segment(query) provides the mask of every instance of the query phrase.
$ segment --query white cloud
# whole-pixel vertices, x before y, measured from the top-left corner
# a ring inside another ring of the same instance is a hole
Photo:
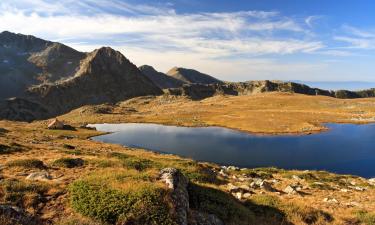
[[[305,22],[311,29],[314,25],[315,21],[322,18],[322,16],[318,15],[314,15],[312,16],[308,16],[305,20]]]
[[[346,43],[350,45],[344,47],[344,48],[351,49],[358,49],[371,50],[375,49],[375,31],[373,30],[365,30],[361,29],[351,26],[347,25],[343,25],[341,29],[345,32],[343,34],[334,36],[334,40]]]
[[[90,51],[103,45],[109,45],[119,50],[138,65],[150,64],[162,71],[166,71],[173,66],[191,67],[217,76],[222,79],[228,80],[271,79],[297,79],[300,74],[304,75],[316,73],[323,74],[324,63],[283,63],[273,58],[293,54],[317,54],[335,56],[349,56],[348,51],[328,49],[324,43],[311,33],[311,27],[320,16],[311,16],[300,20],[282,15],[278,12],[272,11],[242,11],[234,12],[178,14],[173,8],[173,4],[155,5],[149,5],[129,4],[124,1],[116,0],[99,1],[89,0],[62,0],[58,1],[42,0],[0,0],[0,30],[8,30],[14,32],[34,35],[40,37],[61,42],[83,51]],[[358,46],[366,47],[366,43],[360,43],[346,37],[336,37],[338,41],[343,41]],[[361,33],[361,37],[355,38],[366,40],[370,38],[368,34]],[[367,42],[367,47],[373,44]]]

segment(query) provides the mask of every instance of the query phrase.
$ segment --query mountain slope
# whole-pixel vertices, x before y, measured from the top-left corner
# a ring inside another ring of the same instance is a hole
[[[179,80],[183,82],[188,84],[195,83],[204,84],[208,84],[223,83],[223,82],[211,76],[192,69],[188,69],[184,68],[175,67],[173,68],[167,72],[167,75]]]
[[[91,104],[112,103],[138,96],[151,95],[159,95],[163,92],[138,70],[138,68],[127,59],[119,52],[107,47],[103,47],[92,52],[81,62],[79,69],[72,78],[53,84],[45,84],[30,88],[26,92],[24,101],[39,103],[42,108],[46,108],[48,112],[35,118],[30,118],[33,116],[28,116],[28,120],[52,117],[58,115],[65,113],[75,108],[85,105]],[[9,112],[9,110],[16,111],[27,111],[28,104],[17,104],[18,109],[3,109],[0,116],[6,116],[11,119],[19,120],[23,120],[22,115],[21,118],[14,118]],[[14,99],[14,101],[21,101],[18,99]]]
[[[144,65],[139,67],[140,71],[145,75],[155,84],[160,88],[162,89],[169,88],[175,88],[180,87],[186,82],[184,82],[173,77],[167,75],[163,73],[156,71],[152,66],[146,65]]]
[[[66,78],[74,74],[79,65],[80,60],[85,57],[85,53],[82,53],[75,50],[62,44],[48,41],[28,35],[17,34],[5,31],[0,34],[0,99],[18,96],[22,95],[25,89],[34,85],[50,82]]]

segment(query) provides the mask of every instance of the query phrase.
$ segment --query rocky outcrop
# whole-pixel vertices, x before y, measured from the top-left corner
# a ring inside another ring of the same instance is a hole
[[[160,180],[166,183],[166,184],[170,190],[170,194],[175,214],[175,220],[178,225],[225,225],[216,215],[203,213],[189,208],[189,194],[188,189],[189,181],[178,169],[172,168],[165,168],[160,171]]]
[[[166,91],[167,94],[174,95],[187,96],[194,100],[204,99],[210,97],[217,95],[233,95],[237,96],[242,95],[250,95],[259,93],[272,92],[281,92],[296,93],[310,95],[320,95],[333,97],[338,98],[358,98],[375,97],[375,89],[372,89],[360,91],[349,91],[345,90],[333,91],[324,90],[316,88],[312,88],[306,85],[292,82],[270,81],[266,80],[264,81],[254,81],[230,83],[204,84],[186,84],[179,88],[171,88]]]
[[[287,82],[271,81],[266,80],[264,81],[254,81],[233,83],[211,84],[194,84],[184,85],[180,88],[170,89],[166,92],[172,95],[179,95],[188,96],[193,99],[202,99],[216,95],[249,95],[258,93],[271,92],[284,92],[297,93],[311,95],[317,95],[334,96],[334,92],[319,89],[315,88],[311,88],[306,85],[291,82]]]
[[[0,99],[12,97],[18,97],[22,95],[26,89],[34,85],[38,85],[44,83],[54,82],[72,76],[78,68],[80,60],[84,58],[86,55],[62,44],[48,41],[28,35],[17,34],[5,31],[5,32],[0,33]]]
[[[156,85],[160,88],[163,89],[170,88],[174,88],[181,87],[184,83],[183,81],[179,80],[160,72],[156,71],[152,66],[144,65],[140,67],[139,66],[139,70],[147,77]]]
[[[156,86],[138,70],[138,68],[127,59],[119,52],[107,47],[103,47],[92,52],[81,62],[79,69],[72,78],[53,84],[45,84],[30,88],[26,92],[25,96],[22,100],[18,99],[18,103],[28,103],[24,105],[16,104],[10,99],[6,105],[13,107],[0,110],[0,115],[7,116],[20,120],[30,120],[54,117],[84,105],[92,104],[113,103],[138,96],[153,95],[158,95],[162,94],[162,90]],[[24,111],[33,111],[29,106],[31,102],[37,104],[42,105],[47,112],[43,110],[39,110],[42,115],[34,115],[28,114],[26,118],[22,115],[14,116],[10,111],[18,112],[21,108]]]
[[[175,213],[176,215],[176,220],[179,225],[187,225],[188,218],[189,204],[189,197],[187,189],[188,183],[188,179],[178,170],[174,168],[166,168],[160,171],[160,179],[166,183],[168,187],[171,191],[171,196]]]
[[[44,171],[42,172],[36,172],[29,174],[26,178],[27,180],[40,181],[47,181],[52,179],[52,178],[49,174],[49,173]]]
[[[183,82],[183,83],[190,84],[194,83],[199,84],[210,84],[223,83],[223,82],[211,76],[192,69],[181,68],[179,67],[175,67],[173,68],[167,72],[167,75]]]

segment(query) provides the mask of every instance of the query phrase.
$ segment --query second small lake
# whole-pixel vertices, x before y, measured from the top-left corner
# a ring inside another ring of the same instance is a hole
[[[287,169],[312,170],[325,170],[338,173],[359,175],[365,177],[375,177],[375,124],[364,125],[342,124],[326,124],[331,130],[319,134],[296,136],[287,135],[281,136],[259,136],[219,127],[207,127],[197,128],[170,126],[151,124],[127,123],[125,124],[94,124],[97,130],[112,133],[91,138],[95,140],[110,143],[120,144],[125,146],[141,148],[163,153],[175,154],[180,156],[189,157],[201,161],[213,162],[223,165],[231,165],[250,168],[257,167],[275,167]]]

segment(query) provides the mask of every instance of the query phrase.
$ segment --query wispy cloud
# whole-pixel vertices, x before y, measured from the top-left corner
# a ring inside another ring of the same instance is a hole
[[[82,51],[90,51],[103,45],[109,45],[121,51],[128,57],[137,64],[151,64],[164,71],[173,66],[183,66],[197,68],[226,80],[234,80],[228,74],[238,77],[243,76],[242,80],[258,78],[277,79],[277,76],[282,76],[286,79],[294,79],[291,74],[306,74],[321,71],[326,67],[325,63],[283,63],[275,58],[284,56],[302,54],[306,55],[339,56],[346,57],[352,54],[351,49],[337,49],[330,47],[326,40],[320,39],[319,35],[312,35],[318,20],[324,17],[313,15],[302,18],[284,15],[277,11],[254,11],[177,13],[173,4],[163,3],[154,3],[150,5],[138,4],[131,4],[123,0],[62,0],[58,1],[44,0],[0,0],[0,31],[5,30],[38,36],[43,38],[62,42]],[[374,41],[375,33],[361,30],[348,26],[343,28],[344,33],[333,37],[334,41],[347,43],[351,48],[370,48],[375,45]]]
[[[305,23],[309,26],[308,27],[312,28],[313,27],[315,22],[320,19],[324,17],[320,15],[311,15],[313,16],[309,16],[305,19]]]
[[[353,49],[359,49],[370,50],[375,49],[375,30],[365,30],[361,29],[351,26],[347,25],[343,25],[341,29],[345,32],[341,35],[338,35],[334,36],[334,40],[346,43],[350,45],[344,46],[344,48]]]
[[[0,5],[1,30],[8,30],[37,35],[54,39],[74,41],[85,39],[89,41],[108,38],[113,40],[113,35],[125,39],[130,36],[139,40],[138,43],[131,43],[139,48],[142,44],[145,48],[149,46],[153,48],[157,45],[165,51],[178,49],[180,50],[196,52],[208,57],[226,56],[232,54],[249,54],[253,55],[266,54],[288,54],[298,52],[311,52],[324,46],[318,41],[307,41],[290,38],[281,38],[272,34],[279,31],[290,32],[304,32],[304,28],[293,19],[280,16],[278,12],[254,11],[244,11],[225,13],[211,13],[177,14],[168,5],[160,6],[131,5],[122,1],[115,0],[107,1],[97,1],[87,0],[79,1],[67,0],[56,2],[37,0],[30,1],[22,0],[16,3],[5,0]]]

